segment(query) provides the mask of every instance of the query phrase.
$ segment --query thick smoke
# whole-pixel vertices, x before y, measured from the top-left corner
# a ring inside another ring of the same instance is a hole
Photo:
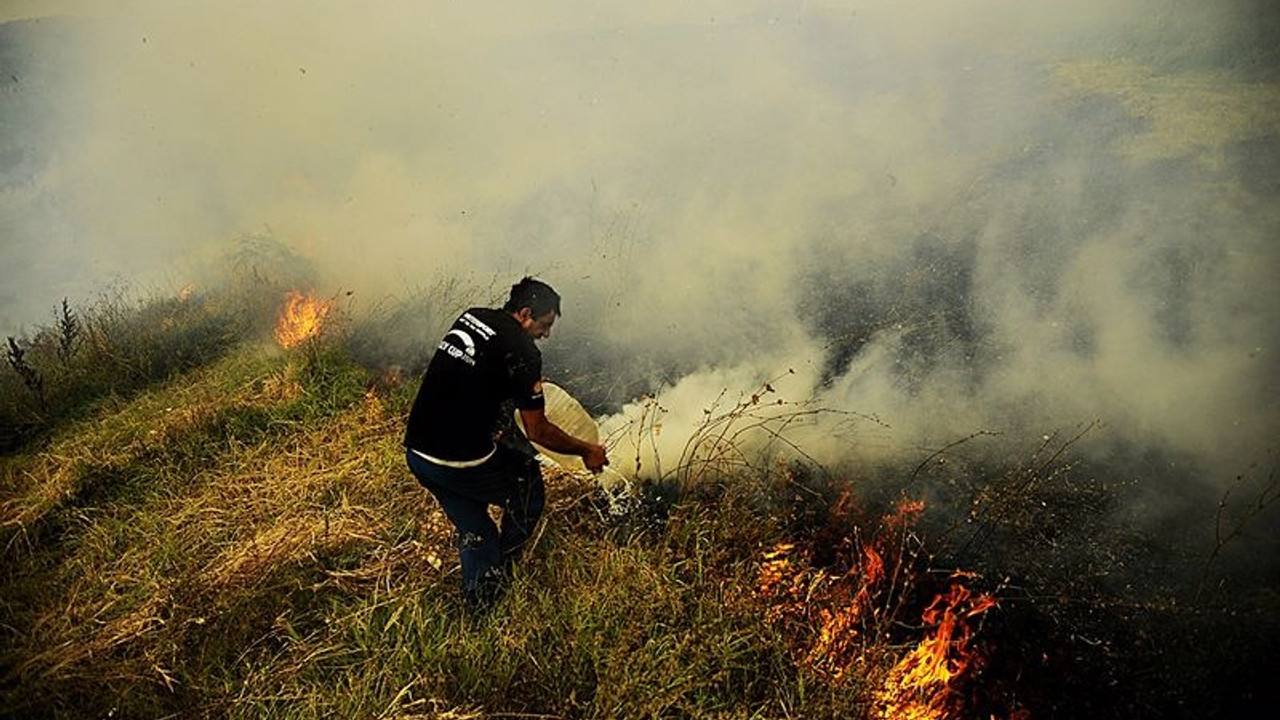
[[[778,377],[777,394],[850,414],[797,429],[813,455],[825,460],[915,458],[979,429],[1001,434],[993,452],[1099,419],[1098,447],[1139,446],[1186,457],[1224,477],[1267,457],[1277,435],[1277,232],[1280,228],[1280,76],[1272,13],[1263,2],[887,2],[591,3],[300,2],[63,3],[58,18],[14,11],[3,29],[4,219],[2,318],[10,330],[112,275],[184,285],[235,236],[264,229],[323,269],[326,286],[371,300],[409,295],[450,275],[510,279],[537,272],[566,295],[565,316],[547,346],[548,372],[622,424],[637,411],[623,408],[640,389],[658,392],[671,454],[722,390],[732,399]]]

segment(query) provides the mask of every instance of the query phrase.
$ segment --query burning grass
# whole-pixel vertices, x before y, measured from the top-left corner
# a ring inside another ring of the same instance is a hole
[[[1212,641],[1241,650],[1241,663],[1272,656],[1275,599],[1231,608],[1256,622],[1257,646],[1227,645],[1241,630],[1226,614],[1169,603],[1121,604],[1119,595],[1089,594],[1100,564],[1052,566],[1044,549],[1097,526],[1079,520],[1105,508],[1110,486],[1078,482],[1055,445],[1005,473],[961,473],[963,463],[937,458],[898,479],[900,487],[973,487],[974,516],[949,535],[951,552],[936,544],[954,518],[929,523],[933,508],[909,496],[874,505],[860,481],[812,480],[812,463],[788,465],[739,453],[738,441],[754,434],[786,447],[785,431],[814,408],[773,403],[779,414],[763,414],[770,388],[711,414],[663,483],[650,484],[630,514],[610,516],[588,478],[548,472],[549,510],[506,599],[493,614],[477,621],[461,610],[450,526],[405,469],[399,441],[413,389],[357,365],[324,333],[289,351],[245,345],[223,351],[172,379],[96,403],[84,418],[56,423],[42,446],[1,458],[0,526],[5,547],[0,603],[0,715],[12,717],[293,717],[478,718],[488,717],[1029,718],[1069,717],[1083,707],[1096,717],[1142,716],[1155,694],[1130,676],[1102,698],[1142,689],[1128,704],[1089,702],[1088,682],[1129,669],[1136,656],[1124,644],[1178,653]],[[1214,675],[1200,668],[1180,678],[1211,694]],[[1165,705],[1188,715],[1221,705]],[[1150,664],[1132,672],[1156,677]]]
[[[8,454],[49,439],[49,434],[66,422],[92,414],[97,404],[124,400],[178,374],[218,360],[231,349],[269,334],[276,320],[277,305],[285,284],[301,282],[297,262],[281,267],[270,266],[290,262],[290,258],[268,257],[263,249],[274,245],[268,237],[240,241],[241,254],[227,260],[230,265],[172,295],[154,294],[139,298],[136,289],[120,286],[108,290],[89,303],[75,303],[63,298],[52,322],[25,335],[6,337],[4,362],[0,362],[0,453]]]
[[[983,615],[999,606],[994,595],[971,589],[979,580],[974,573],[929,568],[922,541],[912,529],[924,507],[922,502],[903,500],[892,514],[877,519],[856,517],[847,495],[835,503],[825,529],[802,546],[785,541],[763,555],[756,592],[766,606],[767,616],[787,629],[792,658],[799,667],[828,682],[851,689],[861,700],[867,717],[942,720],[974,716],[976,696],[967,692],[987,659],[972,646]],[[921,609],[921,597],[933,596]]]
[[[282,348],[289,349],[316,338],[325,330],[327,320],[336,300],[332,299],[317,299],[312,291],[304,292],[290,289],[285,296],[285,305],[274,328],[274,336]]]
[[[778,523],[757,521],[749,504],[725,495],[687,498],[669,506],[662,522],[619,524],[600,508],[591,481],[569,474],[549,476],[549,521],[539,534],[502,610],[480,623],[465,617],[456,594],[456,557],[447,523],[402,467],[398,434],[409,397],[407,389],[369,390],[373,377],[335,355],[299,356],[243,351],[132,400],[102,407],[92,420],[68,426],[41,452],[7,458],[4,506],[8,548],[4,567],[5,707],[21,716],[189,714],[232,717],[352,716],[437,717],[514,713],[567,717],[690,715],[855,716],[863,701],[830,677],[799,665],[755,593],[761,548],[786,536]]]

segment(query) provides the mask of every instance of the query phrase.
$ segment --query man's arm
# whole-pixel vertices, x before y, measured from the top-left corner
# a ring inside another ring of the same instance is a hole
[[[541,409],[532,410],[520,409],[522,424],[526,435],[530,441],[556,453],[576,455],[582,458],[585,466],[594,473],[598,473],[609,463],[604,446],[587,442],[578,438],[571,436],[546,417],[545,411]]]

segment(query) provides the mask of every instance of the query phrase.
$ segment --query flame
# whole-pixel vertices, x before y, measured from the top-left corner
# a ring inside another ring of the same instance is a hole
[[[332,300],[317,300],[311,292],[303,293],[296,291],[289,291],[286,295],[286,305],[275,327],[275,336],[280,345],[285,348],[292,348],[316,336],[321,332],[325,319],[333,304]]]
[[[762,554],[756,596],[764,602],[766,618],[786,628],[793,662],[820,677],[837,683],[859,678],[876,679],[868,690],[874,717],[884,720],[953,720],[963,716],[967,708],[967,685],[986,661],[981,651],[970,646],[976,628],[969,621],[998,606],[995,597],[970,590],[966,583],[978,578],[974,572],[956,571],[947,579],[947,589],[935,596],[920,614],[918,624],[900,615],[911,605],[905,599],[917,591],[919,557],[907,551],[911,529],[924,510],[923,502],[904,499],[891,514],[881,517],[866,541],[858,541],[858,532],[823,544],[841,549],[817,568],[813,551],[785,541]],[[902,628],[920,626],[905,654],[898,644]],[[846,507],[843,497],[834,509],[837,518],[844,518]],[[1025,715],[1015,714],[1010,720],[1027,720]]]
[[[863,548],[864,559],[863,563],[864,589],[876,586],[885,579],[885,568],[883,558],[873,545],[868,543]]]
[[[878,717],[884,720],[948,720],[959,716],[963,699],[957,692],[957,683],[973,669],[978,657],[969,647],[973,631],[966,620],[996,607],[997,601],[989,595],[975,595],[958,580],[966,574],[957,573],[948,591],[938,595],[922,614],[923,624],[932,627],[932,631],[890,670],[883,685],[875,696]]]
[[[925,509],[923,500],[911,500],[903,497],[898,503],[894,514],[884,517],[882,523],[886,529],[892,529],[904,530],[914,525],[919,519]]]

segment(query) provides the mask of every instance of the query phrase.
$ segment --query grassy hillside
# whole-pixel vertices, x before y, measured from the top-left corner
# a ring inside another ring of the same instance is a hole
[[[415,386],[353,361],[351,337],[322,337],[286,351],[262,339],[261,320],[242,312],[234,326],[221,321],[221,300],[194,312],[205,331],[158,337],[211,349],[181,363],[158,364],[125,383],[74,382],[68,370],[61,409],[46,395],[40,425],[0,459],[0,541],[4,548],[0,597],[0,714],[6,717],[509,718],[715,717],[720,718],[994,718],[1142,716],[1168,685],[1168,667],[1190,669],[1176,680],[1201,702],[1180,706],[1189,717],[1224,705],[1202,695],[1215,679],[1200,663],[1168,665],[1144,656],[1156,647],[1176,654],[1211,637],[1225,644],[1243,616],[1264,640],[1272,635],[1274,600],[1232,609],[1233,615],[1085,596],[1034,599],[1025,578],[996,566],[955,569],[919,530],[924,506],[907,497],[878,504],[852,494],[841,480],[819,484],[796,467],[778,466],[754,477],[713,477],[695,487],[647,487],[631,512],[611,515],[589,478],[549,471],[547,516],[506,600],[489,616],[473,619],[461,607],[451,530],[436,506],[405,470],[399,438]],[[6,403],[15,414],[36,397],[10,363]],[[1275,655],[1248,644],[1231,646],[1231,657],[1264,663]],[[1118,672],[1132,674],[1118,690],[1101,684]],[[1076,636],[1085,628],[1111,628],[1112,636]],[[1239,687],[1253,693],[1256,668]]]
[[[779,529],[733,516],[731,504],[677,506],[659,529],[611,524],[593,503],[590,481],[566,475],[552,477],[549,520],[508,603],[490,618],[472,622],[460,609],[449,531],[438,511],[404,469],[399,440],[408,389],[372,390],[367,373],[331,354],[303,355],[247,347],[126,401],[108,403],[58,431],[45,449],[4,460],[6,707],[13,716],[156,716],[178,712],[237,717],[371,717],[514,712],[599,717],[665,714],[788,715],[807,705],[844,702],[828,688],[810,686],[788,660],[786,644],[753,604],[754,560]]]

